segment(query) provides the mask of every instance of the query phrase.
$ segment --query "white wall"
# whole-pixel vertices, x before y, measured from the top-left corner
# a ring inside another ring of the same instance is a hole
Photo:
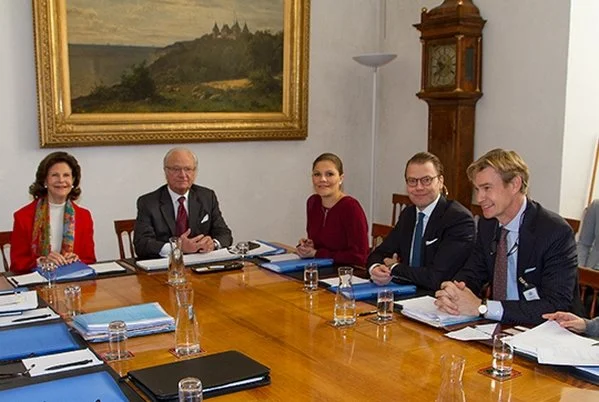
[[[592,0],[572,0],[571,11],[570,38],[568,64],[568,70],[564,143],[563,168],[561,174],[562,184],[560,203],[560,212],[567,217],[580,218],[581,209],[586,205],[590,184],[596,145],[599,138],[599,114],[597,110],[599,106],[599,77],[597,73],[597,64],[599,60],[596,41],[599,36],[599,2]]]
[[[398,53],[398,58],[380,70],[380,114],[375,221],[390,222],[392,192],[404,192],[403,171],[406,159],[426,147],[427,105],[415,96],[420,84],[420,51],[419,32],[411,25],[420,21],[420,8],[440,5],[441,0],[393,0],[387,2],[387,35],[383,41],[379,36],[379,0],[312,0],[311,5],[309,138],[305,141],[190,144],[200,158],[199,183],[214,188],[218,194],[223,212],[237,239],[259,238],[277,240],[292,244],[304,233],[305,221],[304,201],[311,191],[309,174],[311,161],[322,151],[338,152],[346,164],[345,190],[361,201],[366,211],[369,194],[369,144],[372,75],[370,71],[354,62],[351,56],[376,50]],[[571,30],[575,41],[570,50],[572,57],[567,65],[570,9],[570,0],[475,0],[487,22],[484,32],[483,95],[477,106],[475,158],[496,146],[518,150],[529,164],[532,175],[531,195],[549,208],[557,210],[561,202],[566,213],[573,217],[583,209],[579,200],[586,199],[585,178],[571,180],[590,171],[590,138],[579,140],[581,134],[595,137],[598,132],[588,133],[590,127],[598,127],[589,90],[582,92],[593,65],[582,59],[596,47],[592,41],[597,35],[584,35],[594,24],[590,11],[597,12],[592,0],[585,0],[588,8],[572,8],[573,21],[582,23],[585,31]],[[12,212],[28,201],[27,188],[32,181],[37,164],[51,150],[39,148],[38,138],[31,3],[27,1],[0,1],[0,46],[3,56],[0,66],[0,231],[12,228]],[[91,209],[96,223],[97,254],[100,259],[117,257],[117,249],[111,221],[135,216],[135,198],[163,183],[161,160],[169,145],[74,148],[70,150],[79,160],[83,168],[83,194],[81,203]],[[570,69],[566,106],[566,67]]]
[[[531,171],[531,196],[555,211],[559,205],[565,101],[566,64],[569,22],[569,0],[475,0],[483,18],[487,20],[483,33],[483,96],[478,103],[476,116],[475,159],[494,147],[513,149],[520,153],[527,162]],[[415,153],[426,149],[428,106],[415,96],[420,84],[420,51],[419,32],[411,25],[420,21],[420,9],[424,6],[430,8],[442,3],[438,0],[388,2],[388,20],[385,50],[399,55],[397,61],[385,67],[382,73],[384,82],[381,98],[382,109],[377,188],[377,222],[390,221],[390,203],[392,192],[404,192],[403,171],[406,160]]]
[[[309,136],[306,141],[276,142],[210,143],[189,145],[198,155],[200,161],[198,183],[213,188],[219,197],[223,214],[237,239],[259,238],[281,241],[292,244],[305,233],[305,200],[311,192],[310,172],[313,159],[323,151],[337,152],[346,163],[345,189],[365,203],[368,198],[367,180],[369,162],[360,151],[368,144],[369,116],[363,112],[370,103],[370,82],[367,72],[351,59],[353,55],[363,52],[375,41],[375,31],[369,28],[376,22],[377,10],[375,0],[343,0],[343,8],[338,0],[318,0],[312,2],[311,24]],[[10,230],[12,226],[12,212],[30,200],[26,190],[33,180],[37,163],[52,150],[39,148],[38,136],[31,1],[0,1],[0,49],[3,56],[0,65],[0,193],[0,230]],[[81,204],[91,209],[95,221],[97,254],[99,259],[117,258],[118,253],[112,220],[135,217],[135,200],[141,194],[152,190],[163,183],[161,160],[169,145],[73,148],[68,151],[78,158],[83,171]]]

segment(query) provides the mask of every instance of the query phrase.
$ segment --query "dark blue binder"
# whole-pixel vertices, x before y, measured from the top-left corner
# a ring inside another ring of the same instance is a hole
[[[395,295],[400,295],[415,294],[417,289],[415,285],[402,285],[394,283],[389,284],[384,286],[379,286],[371,282],[367,283],[363,283],[351,286],[353,287],[354,295],[356,300],[363,300],[377,297],[377,293],[382,289],[387,289],[392,290]],[[336,292],[338,286],[331,286],[326,289],[332,292]]]
[[[307,259],[300,259],[284,261],[280,261],[275,263],[261,263],[260,266],[278,273],[284,273],[298,271],[303,270],[306,265],[313,263],[317,264],[319,268],[320,267],[332,266],[334,262],[333,259],[327,258],[311,258]]]
[[[56,270],[56,281],[58,282],[71,281],[79,279],[87,279],[95,277],[96,273],[93,268],[84,263],[80,261],[77,261],[72,263],[57,267]],[[45,276],[43,272],[39,266],[35,269],[43,276]]]
[[[0,400],[5,401],[36,401],[53,402],[76,401],[129,402],[129,399],[125,395],[113,377],[106,371],[99,372],[38,383],[0,391]]]
[[[63,322],[44,325],[20,326],[0,331],[0,362],[6,360],[22,359],[28,357],[38,356],[80,349],[80,345],[75,339],[69,331],[67,326]]]

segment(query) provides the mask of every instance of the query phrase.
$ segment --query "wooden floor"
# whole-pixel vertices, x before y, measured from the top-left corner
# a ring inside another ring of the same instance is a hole
[[[201,329],[201,346],[208,354],[233,349],[246,354],[271,368],[272,385],[214,398],[218,401],[435,401],[440,385],[440,357],[445,353],[458,354],[466,358],[463,386],[467,401],[520,401],[599,400],[599,388],[570,376],[516,356],[514,368],[523,374],[519,377],[501,384],[476,372],[491,364],[490,349],[481,344],[460,342],[444,337],[443,332],[397,315],[394,323],[387,326],[377,326],[360,317],[355,328],[343,330],[331,327],[326,322],[332,318],[334,295],[324,290],[311,294],[303,293],[301,282],[273,273],[249,264],[241,271],[188,276],[195,290],[195,307]],[[173,288],[167,285],[165,273],[142,274],[82,282],[83,311],[89,312],[146,302],[158,301],[167,312],[175,316],[176,302]],[[123,376],[130,370],[176,361],[168,349],[174,347],[174,333],[128,339],[128,348],[135,356],[130,360],[111,364]],[[105,352],[108,344],[93,344],[97,352]],[[358,302],[358,311],[371,310],[372,306]],[[58,285],[57,295],[62,295],[63,285]],[[65,309],[61,300],[57,300],[58,309]]]

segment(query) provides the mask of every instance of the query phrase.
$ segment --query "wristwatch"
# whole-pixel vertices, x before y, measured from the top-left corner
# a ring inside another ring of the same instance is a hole
[[[488,312],[487,301],[486,297],[481,300],[481,304],[478,307],[479,316],[482,318],[484,318],[486,313]]]

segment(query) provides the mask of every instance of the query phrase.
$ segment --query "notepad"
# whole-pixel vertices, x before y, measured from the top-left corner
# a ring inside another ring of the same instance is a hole
[[[120,265],[116,262],[107,262],[103,263],[99,263],[91,264],[90,267],[93,268],[97,275],[98,274],[103,274],[117,272],[125,272],[126,270],[125,268]]]
[[[32,356],[41,356],[53,353],[61,352],[79,349],[79,345],[75,340],[64,323],[54,323],[56,324],[39,325],[23,327],[17,327],[0,331],[0,360],[5,360],[20,359]]]
[[[274,272],[280,273],[284,273],[298,271],[303,270],[306,265],[315,263],[319,267],[332,266],[334,262],[333,259],[321,258],[311,258],[309,259],[296,259],[290,260],[280,261],[276,263],[263,263],[259,265]]]
[[[174,331],[175,323],[174,318],[166,313],[159,303],[155,302],[107,310],[76,316],[71,325],[82,335],[84,339],[90,342],[100,342],[108,340],[108,327],[109,323],[116,320],[120,320],[125,322],[127,326],[127,333],[128,337],[142,336],[157,333]]]
[[[413,294],[416,293],[416,285],[403,285],[392,283],[384,286],[380,286],[368,281],[369,282],[352,285],[355,299],[358,300],[363,300],[372,298],[376,298],[379,291],[385,289],[392,290],[394,294],[399,295]],[[339,285],[333,285],[326,289],[332,292],[336,292]]]
[[[40,308],[26,311],[19,315],[15,316],[8,316],[0,317],[0,327],[12,326],[19,325],[27,325],[36,322],[57,319],[61,317],[48,307],[43,307],[45,308]]]
[[[129,378],[150,397],[159,400],[168,400],[176,398],[178,390],[177,384],[180,379],[187,376],[197,377],[202,381],[204,397],[214,396],[234,392],[241,390],[269,384],[270,383],[269,368],[241,353],[236,351],[228,351],[220,353],[134,371],[128,373]]]
[[[479,320],[479,316],[457,315],[451,315],[440,310],[434,305],[435,298],[430,296],[424,296],[415,298],[404,300],[394,302],[402,306],[401,313],[408,317],[435,327],[445,327],[473,321]]]
[[[0,391],[0,400],[5,401],[42,401],[47,402],[82,401],[105,401],[116,402],[120,401],[127,402],[129,401],[112,376],[106,371],[99,372],[49,381],[6,390]]]

